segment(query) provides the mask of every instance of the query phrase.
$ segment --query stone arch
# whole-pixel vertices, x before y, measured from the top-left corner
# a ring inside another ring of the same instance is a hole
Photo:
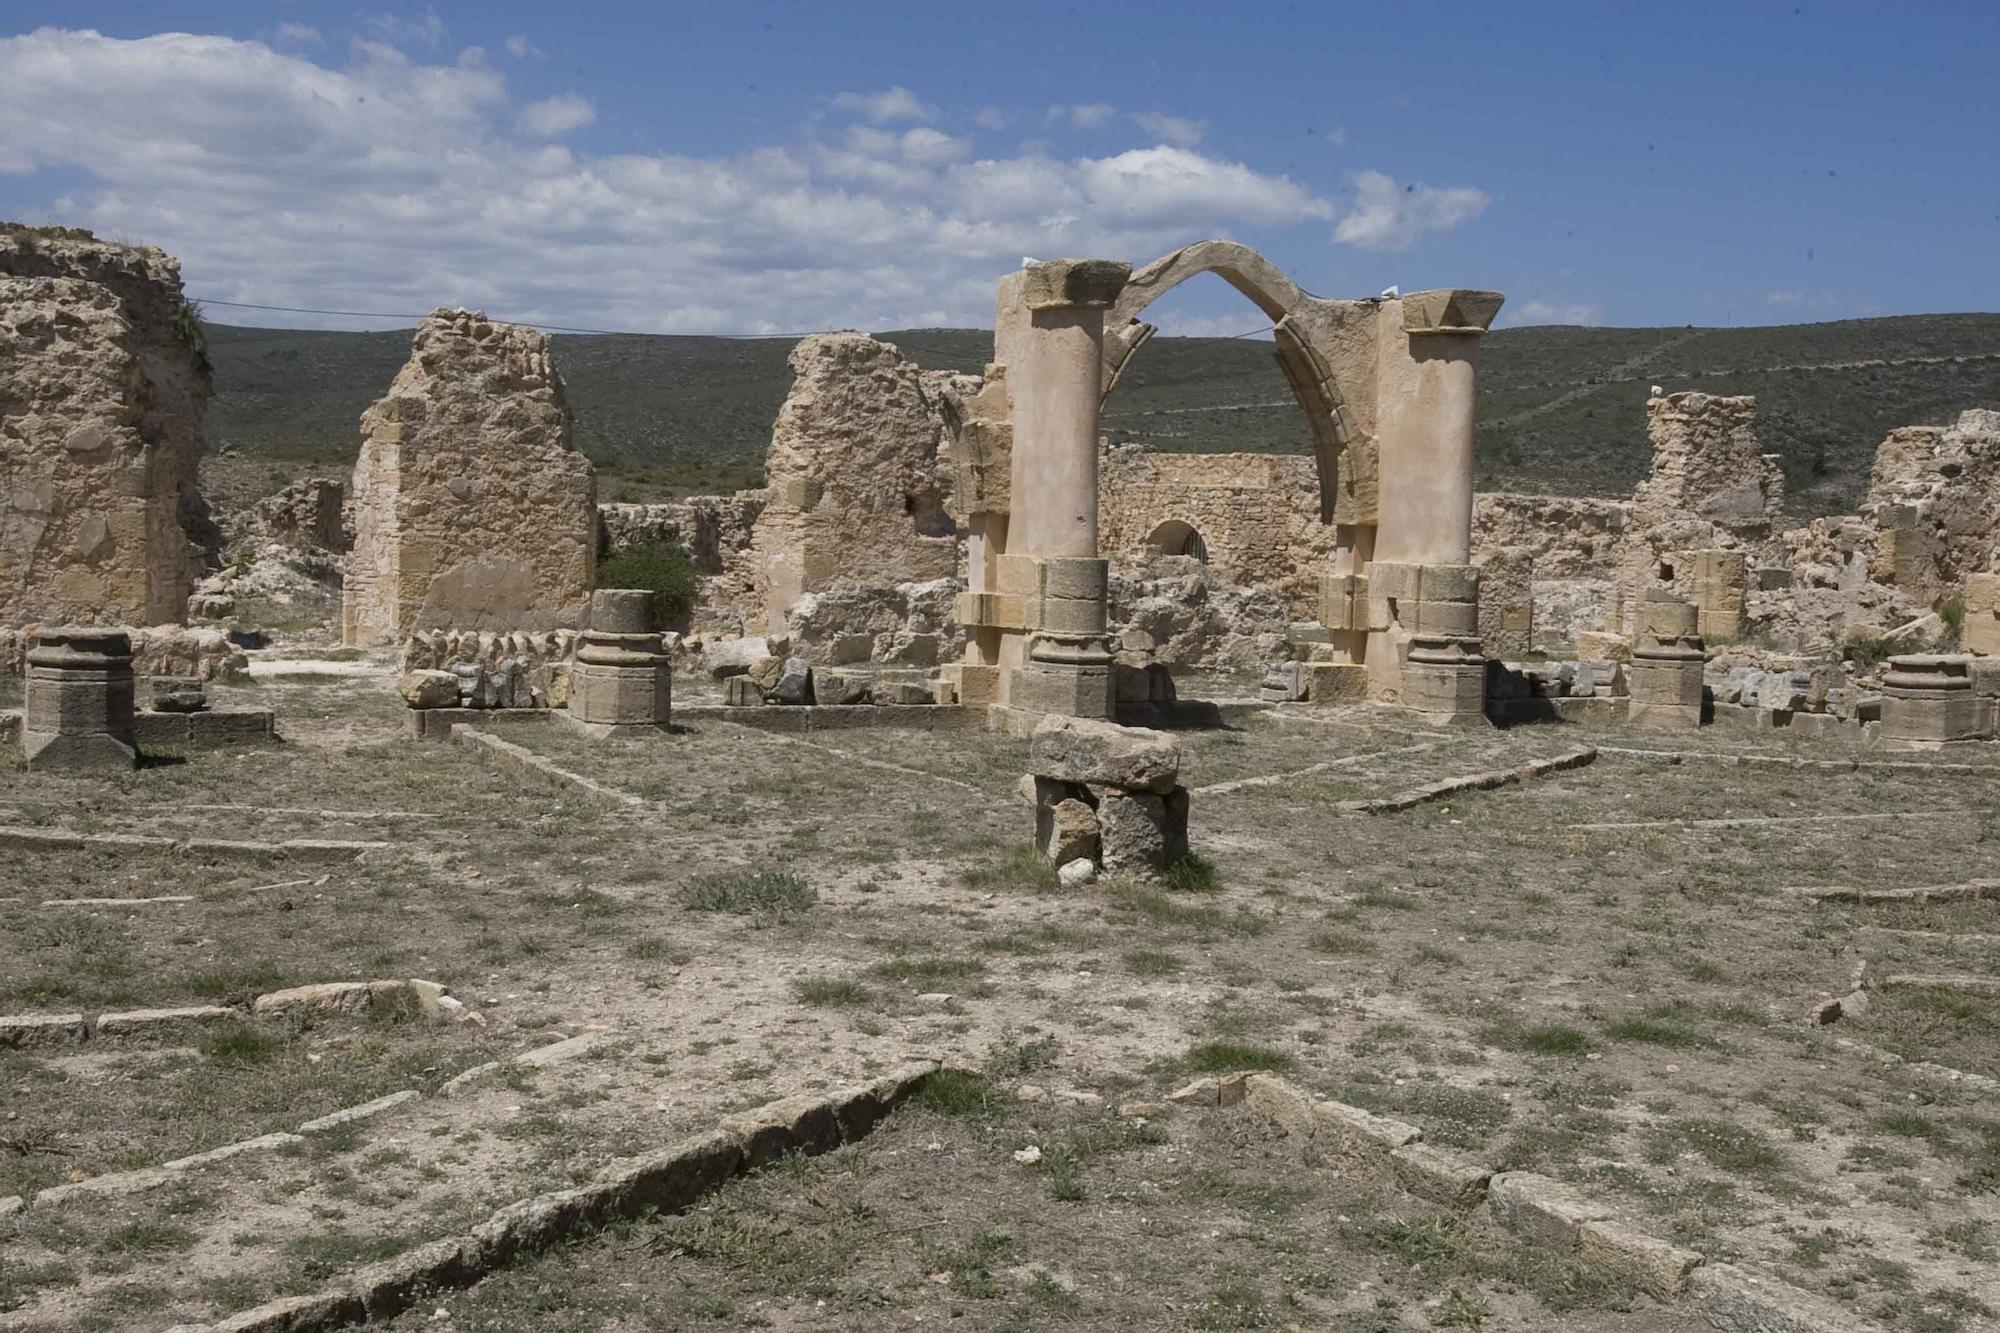
[[[1340,468],[1362,462],[1348,453],[1359,437],[1354,417],[1330,367],[1307,330],[1302,311],[1315,300],[1266,257],[1237,241],[1210,240],[1183,247],[1135,271],[1105,318],[1102,395],[1108,398],[1135,353],[1152,338],[1156,327],[1139,320],[1140,313],[1160,296],[1201,273],[1214,273],[1240,292],[1272,321],[1278,363],[1312,429],[1318,468],[1321,522],[1334,523]]]
[[[1156,526],[1146,540],[1146,545],[1159,550],[1164,555],[1192,557],[1204,564],[1208,563],[1208,552],[1206,542],[1193,524],[1181,519],[1167,519]]]

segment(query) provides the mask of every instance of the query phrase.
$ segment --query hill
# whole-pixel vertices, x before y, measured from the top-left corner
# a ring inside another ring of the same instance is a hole
[[[1750,328],[1518,328],[1490,333],[1482,350],[1479,443],[1481,488],[1621,495],[1644,474],[1649,460],[1643,406],[1651,385],[1757,395],[1763,444],[1783,461],[1794,511],[1802,515],[1850,509],[1863,492],[1875,448],[1893,426],[1948,420],[1967,406],[2000,406],[2000,315],[1959,313]],[[621,499],[756,485],[772,420],[788,389],[790,339],[558,334],[553,353],[568,383],[580,447],[600,465],[605,498]],[[209,438],[245,462],[270,463],[272,476],[350,467],[359,415],[384,390],[408,354],[410,331],[355,333],[208,326],[209,349],[218,380]],[[1160,337],[1138,355],[1106,410],[1105,428],[1113,438],[1145,440],[1162,449],[1304,451],[1307,435],[1265,341]],[[927,367],[978,371],[990,353],[990,332],[926,328],[881,334]]]

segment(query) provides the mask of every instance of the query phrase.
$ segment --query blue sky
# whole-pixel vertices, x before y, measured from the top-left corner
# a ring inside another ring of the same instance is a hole
[[[2000,307],[2000,4],[1933,4],[883,5],[496,3],[374,10],[322,3],[16,3],[0,32],[0,214],[157,243],[182,257],[190,291],[215,299],[405,313],[457,302],[540,322],[690,333],[989,322],[992,282],[1024,254],[1099,253],[1138,261],[1211,234],[1262,247],[1309,289],[1329,296],[1458,284],[1506,291],[1510,323],[1747,324]],[[1242,300],[1213,280],[1184,287],[1157,307],[1169,332],[1236,332],[1261,322]],[[370,321],[217,310],[218,319],[366,327]]]

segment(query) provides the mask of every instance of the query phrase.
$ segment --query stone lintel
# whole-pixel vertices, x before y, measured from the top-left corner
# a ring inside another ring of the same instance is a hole
[[[1121,261],[1082,259],[1059,259],[1028,264],[1021,271],[1021,299],[1029,310],[1084,307],[1108,307],[1116,300],[1131,275],[1131,264]]]
[[[1403,296],[1401,300],[1405,332],[1409,334],[1481,334],[1489,328],[1504,300],[1504,295],[1498,292],[1458,289],[1436,289]]]

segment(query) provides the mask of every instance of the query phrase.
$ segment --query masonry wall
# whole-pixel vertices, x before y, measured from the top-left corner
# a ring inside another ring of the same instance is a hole
[[[1101,548],[1107,556],[1143,554],[1165,525],[1171,537],[1180,535],[1179,523],[1198,533],[1205,548],[1212,581],[1236,587],[1268,587],[1281,595],[1297,619],[1317,616],[1318,580],[1328,567],[1335,544],[1335,527],[1322,522],[1317,462],[1311,455],[1159,453],[1138,444],[1103,448],[1100,460],[1099,534]]]
[[[478,312],[440,310],[425,319],[414,336],[412,356],[388,391],[362,418],[363,444],[354,478],[355,546],[348,559],[343,612],[344,638],[353,645],[401,640],[414,630],[440,628],[539,631],[580,625],[594,580],[597,536],[594,478],[588,462],[575,448],[563,384],[550,359],[548,337],[536,330],[489,321]]]
[[[0,624],[83,622],[144,625],[182,622],[194,577],[219,543],[195,484],[211,385],[195,327],[185,310],[176,261],[158,250],[102,243],[86,232],[0,226],[0,512]]]

